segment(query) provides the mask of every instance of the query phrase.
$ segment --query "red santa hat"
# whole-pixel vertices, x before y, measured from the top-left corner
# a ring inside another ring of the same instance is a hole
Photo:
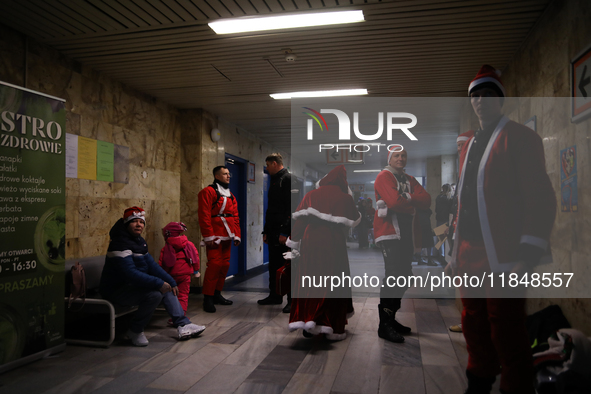
[[[474,135],[474,131],[472,130],[470,130],[466,132],[461,134],[457,137],[457,142],[465,142],[469,140]]]
[[[142,208],[135,206],[128,208],[124,211],[123,219],[125,224],[135,219],[141,219],[144,223],[145,225],[145,212]]]
[[[489,65],[483,65],[478,72],[476,76],[469,85],[468,94],[469,95],[474,91],[482,88],[487,87],[491,88],[497,92],[500,97],[506,97],[505,90],[500,77],[500,71]]]
[[[402,145],[391,145],[388,150],[388,158],[387,160],[388,166],[393,153],[403,151],[403,149]]]

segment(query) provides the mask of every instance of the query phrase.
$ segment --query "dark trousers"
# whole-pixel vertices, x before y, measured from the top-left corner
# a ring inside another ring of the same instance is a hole
[[[526,394],[534,392],[532,383],[533,367],[530,344],[525,322],[526,321],[525,298],[496,298],[507,293],[506,289],[500,294],[489,288],[469,288],[461,287],[460,292],[463,306],[462,317],[462,328],[469,356],[467,370],[476,376],[486,378],[501,374],[500,389],[510,393],[522,393]],[[490,271],[484,241],[471,241],[460,240],[458,246],[458,265],[456,275],[480,276]],[[514,296],[522,296],[520,289],[516,288]]]
[[[385,276],[383,280],[383,286],[380,290],[380,303],[384,306],[396,312],[401,307],[401,299],[409,286],[402,287],[392,286],[398,276],[404,276],[408,278],[412,273],[412,260],[414,250],[412,240],[412,235],[405,236],[403,235],[400,240],[387,240],[378,242],[381,248],[384,260],[385,272]]]
[[[163,301],[165,308],[171,317],[176,326],[182,326],[190,323],[189,319],[185,317],[184,312],[178,299],[172,292],[168,292],[163,295],[159,290],[149,290],[130,285],[127,285],[117,290],[113,294],[106,298],[113,303],[125,306],[138,306],[138,310],[134,314],[130,326],[131,331],[137,333],[143,332],[145,327],[149,322],[157,306]]]
[[[268,243],[269,257],[269,262],[268,266],[269,274],[269,284],[270,294],[277,295],[277,291],[276,274],[277,270],[281,268],[287,261],[283,258],[283,253],[288,252],[289,248],[282,244],[276,243],[272,244]],[[292,295],[288,294],[288,299],[290,299]]]

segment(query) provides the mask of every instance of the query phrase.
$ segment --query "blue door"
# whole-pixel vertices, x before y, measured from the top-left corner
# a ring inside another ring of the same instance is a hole
[[[235,197],[238,204],[238,208],[240,220],[241,236],[241,244],[237,247],[232,245],[230,265],[227,275],[244,275],[246,270],[246,239],[247,241],[246,222],[246,161],[242,159],[226,154],[226,161],[225,165],[231,173],[230,186],[230,190]]]

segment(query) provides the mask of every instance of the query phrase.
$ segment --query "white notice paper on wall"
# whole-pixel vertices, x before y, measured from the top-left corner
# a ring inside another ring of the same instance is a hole
[[[66,177],[74,178],[78,178],[78,135],[66,133]]]

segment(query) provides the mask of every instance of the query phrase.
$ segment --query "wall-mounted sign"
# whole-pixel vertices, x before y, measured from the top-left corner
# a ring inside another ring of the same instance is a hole
[[[328,149],[326,150],[327,160],[327,164],[332,165],[344,164],[345,162],[345,151],[341,150],[337,150],[339,149],[335,147],[334,148]]]
[[[586,118],[591,115],[591,46],[590,46],[571,61],[571,84],[572,110],[571,114],[573,122],[578,122]]]

